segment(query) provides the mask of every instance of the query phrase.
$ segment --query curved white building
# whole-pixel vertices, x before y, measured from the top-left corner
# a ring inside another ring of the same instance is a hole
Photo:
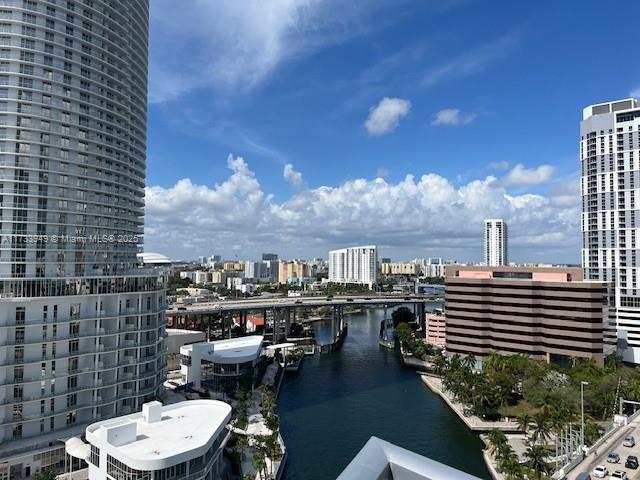
[[[100,480],[132,478],[143,480],[166,480],[174,478],[187,478],[193,480],[212,480],[218,478],[220,456],[231,432],[226,427],[231,417],[231,406],[223,402],[212,400],[192,400],[164,406],[157,401],[144,404],[141,412],[95,423],[86,428],[86,438],[90,446],[88,459],[88,479]]]
[[[165,277],[156,270],[137,268],[136,254],[142,241],[145,174],[148,31],[148,0],[111,1],[107,0],[1,0],[0,5],[0,191],[1,214],[0,271],[0,480],[5,472],[12,478],[30,477],[43,467],[63,462],[63,440],[84,429],[88,423],[138,410],[143,403],[161,394],[164,373]]]
[[[186,383],[191,385],[196,389],[200,389],[203,381],[214,390],[222,389],[225,383],[235,383],[242,374],[249,368],[254,366],[262,351],[264,337],[260,335],[242,337],[206,342],[191,343],[180,347],[181,361],[181,371]]]

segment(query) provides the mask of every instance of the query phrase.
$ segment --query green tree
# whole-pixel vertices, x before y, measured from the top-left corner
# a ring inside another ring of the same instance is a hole
[[[261,390],[261,396],[262,400],[261,403],[261,412],[265,418],[269,417],[270,415],[274,413],[276,405],[275,395],[274,395],[273,391],[268,388],[263,386],[260,390]]]
[[[49,467],[34,475],[33,479],[36,480],[55,480],[56,476],[56,471],[51,467]]]
[[[268,478],[266,469],[267,467],[264,452],[260,448],[256,448],[252,460],[252,464],[257,473],[258,473],[261,480],[265,480]],[[255,446],[258,447],[258,445]]]
[[[507,444],[507,438],[505,434],[501,430],[493,429],[487,433],[486,437],[488,444],[488,453],[495,456],[499,451],[502,445]]]
[[[640,401],[640,378],[632,378],[627,384],[625,388],[626,396],[629,400]]]
[[[532,422],[532,418],[530,414],[526,412],[525,412],[517,416],[516,420],[519,428],[526,434],[530,427]]]
[[[408,308],[403,306],[398,308],[393,311],[391,316],[394,327],[398,326],[401,323],[410,323],[415,321],[415,316],[413,312]]]
[[[542,443],[546,442],[550,438],[551,428],[547,416],[542,412],[536,412],[532,418],[532,439],[534,444],[539,442]]]
[[[440,353],[436,355],[436,356],[433,363],[434,365],[434,373],[439,376],[443,376],[445,372],[447,369],[448,363],[446,357],[441,353]]]
[[[500,460],[498,466],[505,479],[506,480],[522,480],[524,477],[524,468],[520,463],[517,455],[513,452],[512,452]]]
[[[585,427],[584,431],[585,435],[585,443],[590,446],[594,444],[600,437],[602,433],[602,430],[599,424],[591,420],[587,420],[585,423]]]
[[[536,480],[541,480],[547,477],[551,470],[550,465],[546,462],[547,452],[544,446],[540,445],[530,445],[527,449],[524,455],[527,460],[526,464],[530,471],[531,477]]]

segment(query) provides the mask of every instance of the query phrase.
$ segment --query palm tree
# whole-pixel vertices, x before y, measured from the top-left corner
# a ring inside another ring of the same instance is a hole
[[[532,419],[531,415],[526,412],[523,413],[519,415],[518,414],[517,421],[518,427],[526,434],[531,425],[532,421]]]
[[[474,355],[472,354],[468,354],[470,355],[465,356],[463,360],[462,361],[462,366],[470,370],[474,368],[476,364],[476,359]]]
[[[263,452],[257,449],[254,455],[252,460],[252,464],[254,468],[258,473],[261,480],[267,478],[266,471],[267,464],[266,466],[265,456]]]
[[[503,475],[506,480],[523,480],[523,466],[521,465],[517,456],[515,453],[511,452],[511,454],[507,456],[500,461],[498,466],[500,471]]]
[[[587,420],[585,424],[585,430],[584,428],[585,436],[585,441],[587,445],[593,445],[599,438],[601,434],[601,428],[595,421]]]
[[[494,429],[487,433],[486,437],[488,444],[488,451],[490,455],[494,455],[498,453],[500,446],[507,443],[507,438],[503,431],[496,429]]]
[[[505,368],[507,363],[506,361],[506,357],[502,355],[498,352],[492,349],[488,354],[484,361],[484,366],[486,370],[491,370],[495,372],[501,371]]]
[[[546,461],[547,455],[546,449],[541,445],[530,445],[527,449],[524,455],[527,460],[526,465],[530,470],[533,479],[538,480],[545,478],[551,469],[549,465]]]
[[[551,431],[550,425],[546,415],[542,412],[538,412],[533,415],[532,430],[533,430],[532,437],[534,444],[538,442],[543,443],[549,439]]]
[[[438,354],[435,359],[434,362],[434,366],[435,374],[438,376],[442,377],[446,370],[447,364],[446,357],[442,354]]]

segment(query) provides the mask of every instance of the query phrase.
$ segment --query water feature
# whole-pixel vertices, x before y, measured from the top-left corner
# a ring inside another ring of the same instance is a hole
[[[378,346],[379,327],[384,311],[376,309],[348,316],[349,332],[341,350],[330,354],[306,358],[299,373],[286,377],[278,401],[282,434],[289,451],[289,457],[284,476],[285,480],[318,480],[335,479],[366,442],[373,435],[485,479],[490,479],[481,455],[482,443],[476,434],[471,433],[450,409],[424,386],[415,372],[403,366],[399,353]],[[330,322],[315,322],[317,341],[330,336]]]

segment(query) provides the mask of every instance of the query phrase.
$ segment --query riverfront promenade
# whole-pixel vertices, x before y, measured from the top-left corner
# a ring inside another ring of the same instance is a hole
[[[422,381],[428,388],[441,397],[467,426],[471,430],[477,432],[487,432],[496,429],[506,432],[515,433],[520,431],[518,424],[512,421],[486,421],[474,415],[465,415],[465,408],[463,404],[455,400],[451,394],[444,389],[440,378],[433,376],[421,374],[420,376]]]

